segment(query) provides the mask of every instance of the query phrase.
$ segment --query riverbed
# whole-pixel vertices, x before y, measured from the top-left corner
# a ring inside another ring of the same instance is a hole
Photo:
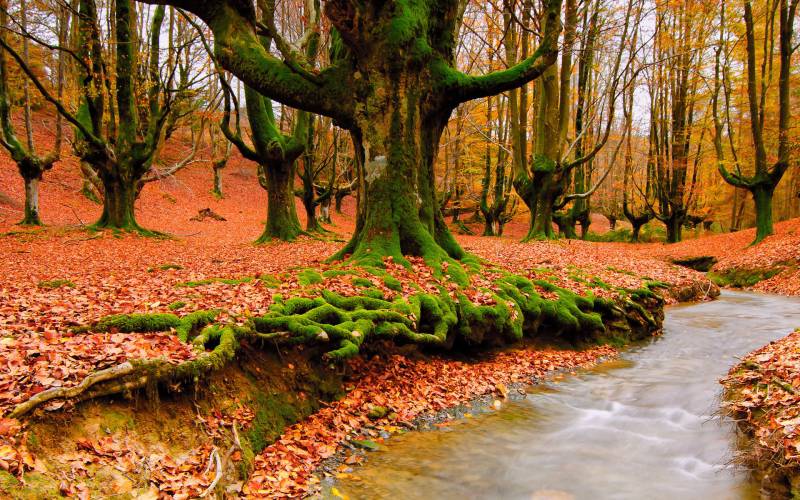
[[[741,356],[800,327],[800,299],[740,292],[724,292],[718,300],[699,304],[674,306],[667,310],[663,337],[626,351],[621,358],[603,364],[594,369],[529,388],[527,398],[505,404],[498,410],[485,410],[435,431],[406,433],[387,440],[379,451],[370,453],[366,464],[337,480],[334,488],[349,499],[606,499],[758,499],[758,491],[746,472],[733,465],[737,438],[733,425],[719,415],[721,389],[718,381]]]

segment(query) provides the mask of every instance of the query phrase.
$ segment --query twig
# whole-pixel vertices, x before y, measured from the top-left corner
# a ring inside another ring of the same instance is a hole
[[[85,226],[85,224],[82,220],[78,215],[74,208],[72,206],[62,203],[61,204],[61,205],[71,209],[70,210],[74,213],[73,214],[79,222],[79,223],[81,226]]]
[[[203,498],[209,495],[216,487],[222,476],[223,470],[221,461],[216,446],[212,451],[209,460],[209,467],[206,469],[210,468],[212,460],[216,463],[216,471],[215,478],[209,486],[203,493],[198,496],[201,498]]]

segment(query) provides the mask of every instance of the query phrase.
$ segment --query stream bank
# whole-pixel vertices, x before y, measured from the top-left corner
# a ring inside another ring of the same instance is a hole
[[[798,426],[800,422],[800,330],[796,330],[787,336],[766,345],[750,353],[731,369],[727,377],[721,380],[724,389],[725,401],[723,406],[725,413],[735,420],[740,434],[740,454],[736,457],[739,463],[753,470],[754,476],[760,487],[770,498],[800,498],[800,436]]]
[[[735,424],[719,415],[720,391],[717,381],[739,357],[759,346],[779,338],[800,323],[800,300],[742,292],[724,292],[719,300],[696,305],[682,305],[667,309],[665,335],[648,344],[625,351],[621,359],[535,389],[523,400],[506,404],[498,411],[483,411],[433,432],[412,432],[388,439],[381,450],[369,454],[365,465],[345,472],[330,485],[326,495],[334,498],[333,489],[347,498],[531,498],[759,498],[759,484],[732,463],[737,451]]]
[[[390,433],[422,417],[490,393],[501,395],[516,383],[524,383],[557,370],[574,370],[615,354],[606,346],[582,351],[544,349],[540,346],[496,352],[474,350],[445,356],[424,354],[414,345],[399,347],[378,343],[369,346],[364,355],[343,366],[323,363],[321,348],[306,345],[278,349],[242,342],[236,359],[208,378],[156,385],[73,407],[70,402],[35,413],[10,451],[25,451],[10,457],[10,474],[0,474],[0,489],[11,498],[54,498],[91,492],[105,496],[128,497],[155,493],[196,496],[210,489],[233,495],[294,497],[314,490],[312,472],[320,461],[333,455],[343,442],[361,436],[370,441],[377,426]],[[626,303],[627,313],[603,316],[609,339],[620,343],[657,334],[663,317],[663,300],[646,289],[633,295]],[[13,475],[15,464],[25,472]],[[548,333],[548,324],[542,324],[542,333]]]

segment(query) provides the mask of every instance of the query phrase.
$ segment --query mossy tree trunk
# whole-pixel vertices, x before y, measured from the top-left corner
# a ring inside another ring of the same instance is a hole
[[[52,152],[46,156],[38,156],[34,148],[33,133],[30,112],[30,99],[26,79],[23,105],[26,109],[24,124],[27,139],[24,145],[16,136],[11,114],[12,98],[9,89],[9,67],[7,59],[6,41],[5,37],[8,26],[8,0],[0,0],[0,129],[0,143],[9,153],[16,165],[24,183],[25,200],[24,205],[24,215],[20,225],[29,226],[42,226],[39,207],[39,185],[45,172],[51,169],[60,156],[62,137],[62,129],[60,116],[56,125],[56,137]],[[58,73],[59,93],[63,92],[63,53],[60,57]],[[25,65],[28,61],[27,38],[23,38],[24,53],[19,61]],[[63,40],[65,29],[63,12],[59,19],[59,39]],[[20,4],[21,28],[25,31],[25,5],[24,1]]]
[[[291,241],[304,233],[297,215],[294,199],[294,187],[295,169],[294,162],[290,160],[271,162],[268,166],[258,167],[264,179],[262,186],[266,189],[268,197],[267,220],[263,234],[255,243],[264,243],[276,239],[284,241]]]
[[[677,210],[672,212],[670,216],[664,219],[662,219],[666,227],[666,243],[676,243],[682,241],[682,230],[686,220],[686,214]]]
[[[248,118],[251,129],[252,148],[243,140],[237,116],[235,131],[231,128],[230,119],[231,115],[230,108],[233,92],[224,77],[220,74],[220,81],[226,93],[225,100],[226,113],[221,124],[222,132],[237,148],[245,158],[258,163],[259,179],[268,196],[267,219],[264,231],[256,242],[260,244],[273,240],[292,241],[304,233],[297,215],[294,197],[294,183],[296,175],[296,161],[304,154],[310,137],[313,117],[306,112],[298,111],[292,135],[282,133],[276,120],[271,100],[249,85],[245,85],[245,95]],[[319,34],[312,34],[308,41],[307,55],[312,58],[316,55]],[[263,24],[274,24],[274,10],[261,9],[260,18]],[[272,37],[260,37],[259,44],[263,49],[268,51],[272,44]],[[308,21],[313,25],[317,24],[319,14],[316,10]]]
[[[296,135],[291,136],[282,134],[276,123],[271,101],[248,86],[245,91],[248,116],[251,128],[252,147],[244,142],[238,123],[235,131],[230,128],[230,90],[223,82],[223,87],[227,88],[226,101],[226,112],[221,125],[222,132],[239,150],[243,157],[257,163],[259,182],[267,192],[267,219],[263,233],[255,242],[261,244],[276,239],[284,241],[292,241],[304,233],[298,218],[294,201],[295,162],[304,150],[304,139],[297,134],[306,133],[296,128]],[[301,115],[298,119],[301,127],[307,118]]]
[[[447,228],[436,200],[433,167],[440,136],[452,111],[460,103],[513,89],[540,76],[556,60],[559,28],[561,0],[545,0],[543,7],[543,35],[541,45],[530,57],[507,69],[480,76],[465,75],[454,68],[457,32],[466,6],[460,0],[372,0],[361,2],[332,0],[325,3],[325,13],[336,34],[332,49],[339,53],[328,67],[318,70],[304,57],[273,33],[282,58],[275,57],[259,43],[253,5],[236,0],[211,3],[185,0],[148,0],[152,3],[169,3],[197,14],[214,31],[215,51],[223,66],[261,93],[290,106],[331,117],[335,123],[359,136],[365,154],[361,207],[354,237],[338,255],[352,254],[354,259],[373,261],[389,255],[403,259],[403,254],[423,256],[436,260],[464,255]]]
[[[756,216],[756,236],[755,241],[759,242],[768,236],[774,233],[773,220],[773,199],[774,191],[776,186],[771,183],[765,183],[752,187],[751,190],[755,204]]]
[[[638,243],[640,240],[640,235],[641,229],[645,223],[637,220],[633,220],[635,221],[631,221],[632,229],[631,242]]]
[[[746,49],[747,100],[749,105],[750,128],[754,150],[754,171],[752,175],[743,174],[733,138],[734,131],[730,121],[730,113],[724,113],[725,123],[719,116],[719,98],[722,90],[726,107],[730,107],[731,88],[728,73],[731,63],[725,50],[725,4],[720,5],[720,36],[716,56],[714,90],[712,97],[712,109],[715,127],[714,143],[717,155],[719,172],[725,181],[736,188],[746,188],[753,196],[756,212],[756,237],[753,243],[758,243],[774,232],[772,200],[774,192],[790,165],[791,143],[790,135],[791,109],[791,58],[795,48],[792,44],[798,1],[784,1],[776,2],[770,16],[758,16],[764,23],[763,31],[773,34],[775,18],[774,11],[778,9],[779,58],[777,157],[770,165],[764,131],[764,121],[767,89],[763,86],[764,74],[758,75],[758,69],[773,68],[774,50],[762,50],[757,46],[755,21],[750,0],[744,2],[744,13]],[[735,171],[729,170],[723,138],[726,134],[732,160]],[[759,52],[762,59],[759,64],[756,59]],[[726,60],[721,60],[724,51]]]
[[[593,45],[597,30],[598,3],[594,5],[591,16],[589,6],[584,10],[583,27],[584,38],[580,53],[582,74],[578,81],[579,89],[578,115],[576,121],[577,149],[568,143],[568,132],[573,106],[573,55],[577,34],[579,8],[576,0],[566,0],[564,16],[564,34],[561,45],[562,56],[559,65],[550,66],[539,81],[537,122],[533,161],[529,168],[515,168],[514,187],[530,211],[530,229],[523,241],[555,238],[558,234],[552,228],[556,211],[562,209],[573,199],[588,198],[603,180],[587,192],[567,193],[573,171],[590,163],[608,141],[615,113],[616,93],[622,77],[620,69],[628,31],[633,19],[633,2],[628,2],[620,45],[610,69],[608,109],[604,114],[605,123],[590,147],[583,132],[592,82],[590,75],[593,65]],[[575,221],[583,220],[584,232],[588,227],[588,205],[578,200],[578,210],[569,216],[558,216],[562,231],[576,238]]]
[[[23,219],[20,223],[20,225],[27,225],[38,226],[42,225],[39,210],[39,184],[42,177],[24,178],[25,190],[25,194],[24,215]]]
[[[104,188],[103,211],[99,220],[95,223],[95,227],[136,231],[143,230],[136,221],[134,207],[137,194],[136,181],[116,174],[124,169],[111,168],[102,170],[100,175]]]

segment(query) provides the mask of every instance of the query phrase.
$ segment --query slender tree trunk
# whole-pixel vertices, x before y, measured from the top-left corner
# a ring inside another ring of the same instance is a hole
[[[320,210],[319,221],[323,223],[330,224],[331,222],[330,212],[331,198],[327,196],[320,204]]]
[[[212,167],[213,175],[213,182],[212,193],[215,197],[219,198],[223,198],[222,176],[221,173],[225,165],[219,166],[215,161]]]
[[[39,205],[39,184],[42,176],[24,177],[25,195],[24,217],[20,224],[26,226],[39,226],[43,225],[40,218]]]

